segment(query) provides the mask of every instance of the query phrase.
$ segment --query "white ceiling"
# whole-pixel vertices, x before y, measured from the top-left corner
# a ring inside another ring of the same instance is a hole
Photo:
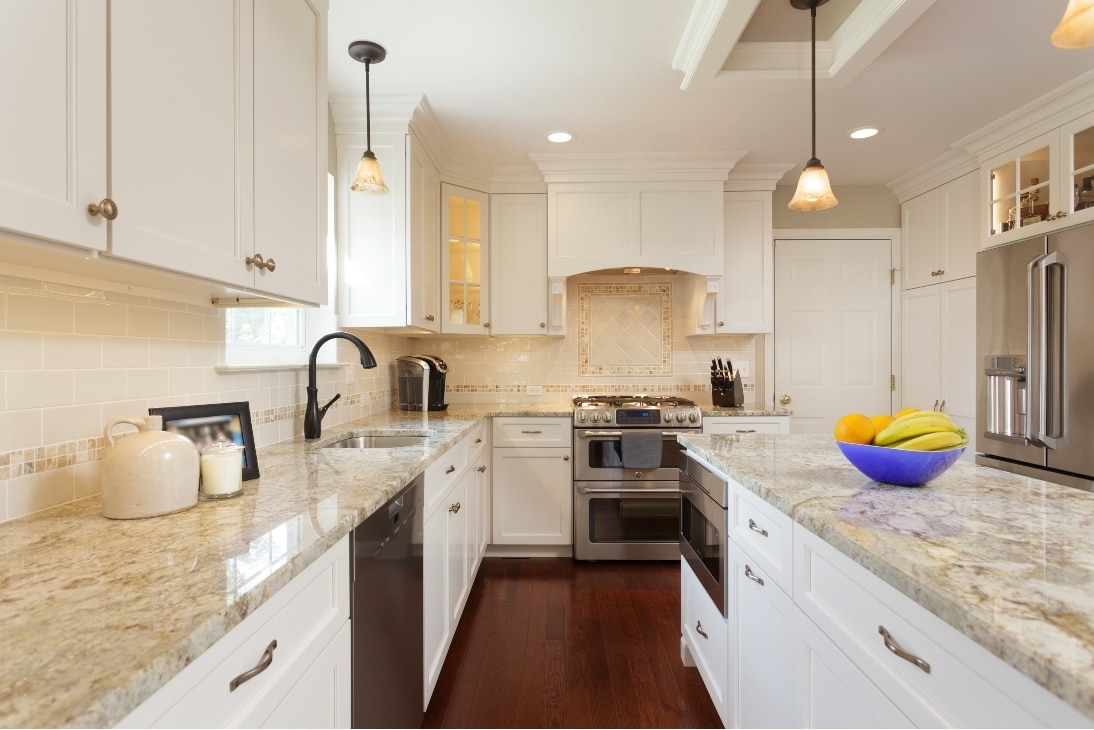
[[[489,178],[535,171],[528,154],[681,154],[747,151],[743,164],[791,164],[780,184],[792,184],[810,152],[809,107],[809,12],[792,9],[784,0],[331,0],[329,20],[329,82],[331,97],[364,96],[364,69],[345,52],[350,42],[363,38],[385,46],[388,58],[371,69],[373,103],[390,95],[423,94],[443,131],[445,151],[453,163]],[[1058,50],[1048,37],[1062,15],[1067,0],[832,0],[818,10],[817,152],[836,186],[884,184],[948,151],[952,143],[1094,67],[1094,49]],[[849,141],[847,131],[867,124],[881,126],[884,133],[870,140]],[[546,132],[563,128],[578,135],[565,146],[546,142]]]

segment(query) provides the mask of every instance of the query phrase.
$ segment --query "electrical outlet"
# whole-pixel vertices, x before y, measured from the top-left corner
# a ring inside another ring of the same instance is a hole
[[[539,396],[543,395],[543,386],[539,385],[526,385],[526,395],[532,395]]]
[[[741,361],[737,364],[737,368],[741,377],[745,378],[750,376],[750,361]]]

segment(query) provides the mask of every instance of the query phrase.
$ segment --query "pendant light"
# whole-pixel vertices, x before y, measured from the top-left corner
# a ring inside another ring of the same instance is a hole
[[[1094,0],[1069,0],[1063,16],[1059,24],[1053,32],[1050,40],[1054,46],[1062,48],[1078,48],[1094,46]]]
[[[828,0],[790,0],[792,6],[797,9],[809,9],[811,13],[812,36],[811,45],[812,66],[811,77],[812,99],[812,154],[801,175],[794,195],[787,207],[792,210],[809,211],[822,210],[836,206],[839,202],[834,195],[825,169],[816,155],[816,7],[825,4]]]
[[[388,193],[389,189],[384,181],[379,163],[371,149],[371,123],[369,73],[371,64],[382,62],[386,56],[386,50],[378,44],[370,41],[355,41],[349,45],[348,52],[352,58],[365,64],[366,72],[366,148],[357,167],[355,178],[351,186],[351,190],[367,194],[380,195]]]

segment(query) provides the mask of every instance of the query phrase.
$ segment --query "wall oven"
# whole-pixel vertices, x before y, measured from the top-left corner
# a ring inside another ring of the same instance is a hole
[[[584,396],[575,399],[574,432],[574,557],[578,560],[677,560],[679,556],[679,518],[680,502],[678,473],[681,447],[676,438],[681,432],[701,430],[701,413],[693,402],[677,398],[654,398],[647,396]]]
[[[713,473],[703,464],[686,452],[681,455],[679,470],[680,503],[679,524],[679,548],[681,554],[717,607],[727,617],[727,597],[728,483]]]

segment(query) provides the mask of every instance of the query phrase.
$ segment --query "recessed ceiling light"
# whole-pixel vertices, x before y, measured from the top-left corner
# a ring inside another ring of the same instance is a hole
[[[862,127],[852,130],[849,134],[850,138],[855,139],[866,139],[875,136],[880,132],[880,128],[876,127],[868,126],[866,127]]]
[[[563,143],[571,141],[574,137],[573,134],[563,130],[559,130],[550,133],[546,136],[548,140],[555,143]]]

